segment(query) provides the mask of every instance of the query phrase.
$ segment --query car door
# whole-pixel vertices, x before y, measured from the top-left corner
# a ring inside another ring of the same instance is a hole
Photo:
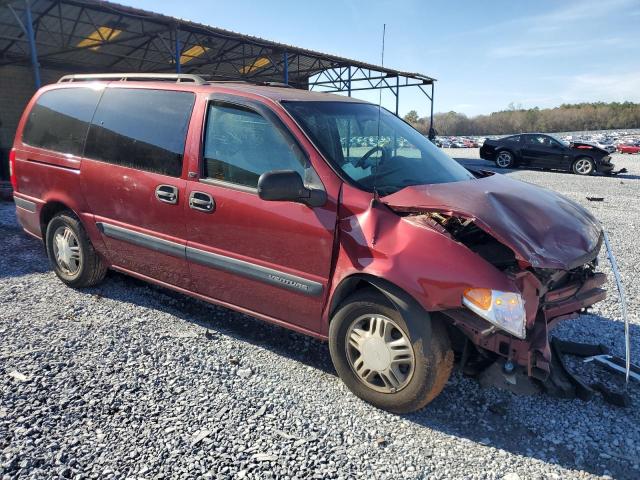
[[[539,168],[563,168],[563,150],[558,142],[546,135],[532,134],[524,135],[524,143],[522,153],[527,165]]]
[[[308,332],[318,333],[331,270],[339,184],[323,184],[309,158],[317,164],[322,160],[307,141],[305,148],[285,124],[284,119],[293,126],[293,122],[260,101],[229,95],[218,95],[209,99],[203,115],[205,119],[200,164],[196,177],[188,180],[189,207],[186,214],[187,226],[187,257],[195,291],[223,303],[269,319],[286,322]],[[294,170],[316,188],[325,188],[328,198],[324,206],[313,208],[299,203],[265,201],[259,198],[256,187],[260,174],[274,170]]]
[[[186,233],[183,208],[186,202],[186,181],[183,177],[183,161],[185,140],[195,99],[192,92],[111,87],[105,89],[89,129],[81,171],[81,176],[84,193],[107,248],[110,262],[119,269],[183,288],[188,288],[190,279],[185,259]]]

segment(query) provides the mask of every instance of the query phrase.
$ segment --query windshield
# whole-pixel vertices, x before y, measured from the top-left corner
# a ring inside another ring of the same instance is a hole
[[[553,134],[550,134],[548,135],[562,145],[567,146],[571,145],[570,144],[569,142],[558,136]]]
[[[447,183],[474,179],[472,174],[444,153],[424,136],[388,111],[370,103],[332,102],[282,102],[286,108],[330,161],[350,179],[362,188],[371,191],[375,188],[380,195],[388,195],[410,185]]]

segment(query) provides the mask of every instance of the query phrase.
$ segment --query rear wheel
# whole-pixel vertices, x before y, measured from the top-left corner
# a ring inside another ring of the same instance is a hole
[[[576,160],[573,164],[572,169],[573,173],[580,175],[589,175],[593,173],[595,169],[595,166],[593,160],[587,157],[581,157]]]
[[[329,344],[332,360],[338,373],[349,389],[360,398],[379,408],[396,413],[408,413],[424,407],[442,391],[450,375],[453,364],[453,354],[444,325],[438,320],[427,315],[419,319],[405,319],[378,292],[367,290],[358,292],[347,299],[335,314],[330,325]]]
[[[515,162],[514,159],[514,155],[509,151],[504,150],[499,152],[497,156],[495,161],[496,165],[500,168],[512,168]]]
[[[92,286],[100,282],[104,277],[108,269],[93,247],[83,227],[77,218],[70,212],[66,211],[57,214],[48,224],[46,234],[46,248],[48,256],[56,274],[63,282],[70,286],[79,288]]]

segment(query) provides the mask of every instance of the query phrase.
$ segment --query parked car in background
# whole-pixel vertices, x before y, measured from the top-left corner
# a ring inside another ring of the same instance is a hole
[[[618,152],[623,153],[633,154],[637,154],[640,153],[640,141],[639,143],[627,144],[619,144],[617,148]]]
[[[614,153],[616,150],[616,146],[609,142],[601,141],[597,141],[593,143],[596,147],[597,147],[608,152],[609,153]]]
[[[28,234],[42,240],[56,276],[73,289],[97,285],[110,269],[328,341],[331,358],[340,377],[354,394],[380,408],[401,414],[422,408],[442,391],[452,370],[455,352],[476,365],[493,366],[521,381],[552,382],[552,355],[547,332],[550,327],[605,298],[605,276],[595,270],[604,234],[598,221],[583,207],[551,191],[492,172],[466,170],[401,119],[376,105],[343,96],[245,83],[208,83],[196,76],[161,74],[152,81],[109,81],[114,75],[71,76],[39,90],[27,106],[18,126],[10,161],[17,219]],[[392,144],[402,138],[404,148]]]
[[[550,135],[543,134],[528,133],[524,134],[514,135],[495,140],[487,139],[480,150],[480,158],[492,161],[500,168],[507,168],[528,167],[571,171],[576,174],[583,175],[589,175],[595,172],[607,174],[612,172],[614,168],[608,151],[599,148],[592,144],[573,142],[569,144],[564,143]]]

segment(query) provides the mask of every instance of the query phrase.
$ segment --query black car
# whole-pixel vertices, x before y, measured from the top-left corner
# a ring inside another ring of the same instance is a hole
[[[609,152],[590,144],[574,142],[570,144],[566,144],[549,135],[530,133],[510,136],[496,140],[486,139],[480,150],[480,158],[494,162],[500,168],[528,167],[571,171],[576,174],[587,175],[597,172],[609,175],[614,169]]]

